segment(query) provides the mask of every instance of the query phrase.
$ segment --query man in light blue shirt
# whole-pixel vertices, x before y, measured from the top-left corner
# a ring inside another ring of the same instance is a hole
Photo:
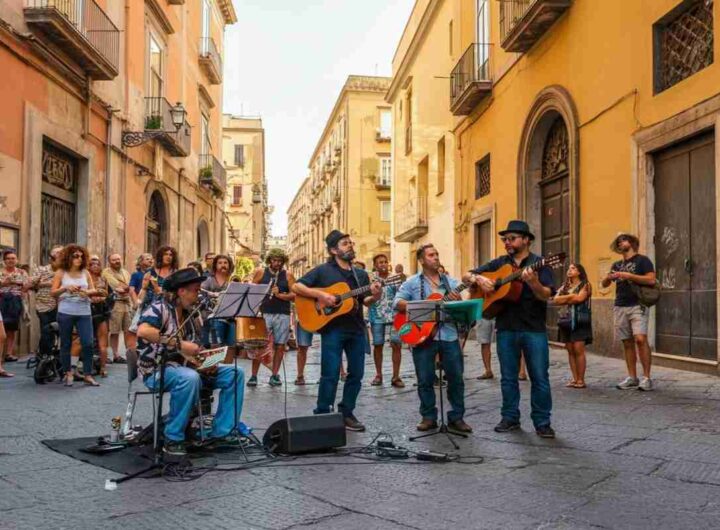
[[[437,418],[438,413],[434,389],[435,375],[435,359],[438,354],[448,380],[447,395],[451,408],[447,416],[449,429],[469,434],[473,430],[463,419],[465,409],[462,352],[459,341],[457,326],[451,323],[444,323],[436,334],[412,349],[418,384],[418,390],[422,420],[417,426],[418,431],[428,431],[438,427]],[[439,293],[448,300],[460,300],[460,296],[456,289],[461,283],[445,274],[439,274],[440,261],[437,249],[431,243],[420,247],[417,251],[416,256],[422,267],[422,272],[408,278],[401,286],[394,300],[394,307],[397,311],[405,312],[409,301],[418,301],[426,299],[434,293]]]

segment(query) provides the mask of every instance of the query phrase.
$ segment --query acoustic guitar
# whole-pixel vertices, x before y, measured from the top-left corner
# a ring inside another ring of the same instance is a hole
[[[474,293],[473,298],[483,298],[483,317],[487,319],[495,318],[499,314],[510,304],[518,302],[522,294],[523,284],[521,277],[524,270],[510,264],[505,264],[496,271],[483,273],[480,275],[495,281],[495,292],[486,295],[479,289]],[[566,258],[566,253],[560,253],[541,258],[528,267],[536,271],[544,267],[559,268],[564,262]]]
[[[416,346],[428,340],[435,334],[436,322],[424,322],[420,325],[408,321],[408,317],[406,312],[399,312],[394,316],[393,326],[402,342],[412,346]],[[433,293],[425,299],[430,300],[449,301],[452,293],[459,294],[472,286],[461,283],[449,293],[445,295],[438,293]]]
[[[335,296],[335,306],[324,306],[316,299],[296,295],[295,302],[298,318],[302,327],[309,332],[316,332],[333,320],[352,311],[356,306],[356,298],[370,292],[371,284],[353,290],[344,282],[339,282],[329,287],[316,289]],[[401,285],[404,281],[402,275],[395,275],[384,280],[377,279],[384,287]]]

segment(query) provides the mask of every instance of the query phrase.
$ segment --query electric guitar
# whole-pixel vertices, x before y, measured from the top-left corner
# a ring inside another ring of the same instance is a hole
[[[329,287],[316,289],[335,296],[335,306],[324,306],[316,299],[296,295],[295,302],[298,318],[302,327],[309,332],[316,332],[336,318],[352,311],[356,306],[356,298],[370,292],[371,284],[353,290],[344,282],[339,282]],[[370,282],[379,281],[384,287],[391,286],[397,286],[403,283],[403,278],[400,274],[383,280],[378,278]]]
[[[495,291],[489,294],[485,294],[479,289],[474,293],[473,298],[483,298],[483,318],[492,319],[502,312],[508,304],[519,302],[522,293],[523,285],[521,278],[524,269],[515,266],[507,263],[495,271],[482,273],[481,276],[495,281]],[[566,253],[551,254],[538,260],[528,267],[536,271],[544,267],[555,269],[560,267],[566,259]]]
[[[414,346],[421,344],[429,339],[435,334],[436,322],[425,322],[420,325],[408,321],[408,317],[406,312],[399,312],[394,316],[393,326],[402,342]],[[450,295],[454,293],[459,294],[473,286],[461,283],[449,293],[443,296],[441,293],[433,293],[425,299],[428,300],[437,300],[445,302],[450,300]]]

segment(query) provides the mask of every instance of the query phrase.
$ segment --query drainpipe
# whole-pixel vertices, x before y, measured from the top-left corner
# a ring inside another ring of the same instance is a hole
[[[107,127],[106,152],[105,183],[105,237],[103,254],[106,261],[108,257],[109,246],[110,214],[110,186],[112,170],[112,127],[115,110],[108,106],[107,111],[109,113],[109,117]]]

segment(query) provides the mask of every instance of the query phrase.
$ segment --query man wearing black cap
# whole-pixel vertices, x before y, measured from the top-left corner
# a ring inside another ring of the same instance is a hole
[[[501,412],[503,418],[495,428],[495,432],[509,432],[520,428],[520,413],[519,409],[520,395],[518,380],[521,351],[524,356],[531,382],[531,417],[538,435],[544,438],[554,438],[555,434],[550,424],[552,401],[549,379],[549,349],[546,325],[547,301],[553,294],[553,275],[550,269],[544,267],[535,272],[529,268],[540,257],[530,252],[530,246],[534,238],[526,221],[512,220],[508,225],[507,229],[499,233],[507,254],[473,270],[477,274],[494,271],[507,264],[524,270],[522,274],[523,287],[520,301],[510,305],[496,317],[497,349],[501,372],[501,387],[503,400]],[[482,276],[476,276],[476,282],[485,294],[493,293],[495,286],[494,282]]]
[[[338,405],[338,411],[344,415],[346,428],[355,431],[365,431],[365,426],[357,420],[353,413],[364,375],[365,347],[367,340],[362,305],[369,306],[380,299],[383,291],[380,282],[374,282],[371,289],[371,296],[358,299],[354,310],[331,321],[320,330],[321,338],[321,377],[315,414],[329,413],[335,401],[343,350],[348,358],[348,374],[344,387],[342,400]],[[367,271],[351,266],[355,256],[354,245],[349,235],[334,229],[325,239],[326,245],[330,256],[326,263],[314,268],[296,282],[293,287],[295,294],[317,300],[322,307],[331,307],[337,304],[336,297],[318,289],[344,282],[352,289],[371,284]]]
[[[165,443],[163,452],[175,456],[185,456],[185,432],[191,411],[197,402],[201,386],[208,385],[212,388],[221,390],[217,412],[214,418],[211,436],[218,442],[229,446],[238,442],[230,435],[240,418],[243,401],[244,377],[243,371],[228,365],[220,365],[201,375],[193,367],[197,366],[196,356],[200,350],[200,325],[192,319],[187,319],[198,299],[202,278],[194,268],[184,268],[168,276],[164,283],[165,296],[156,298],[143,312],[138,326],[138,371],[147,387],[156,392],[159,386],[159,362],[162,355],[166,356],[166,366],[164,376],[164,388],[171,393],[169,413],[164,428]],[[182,331],[177,338],[173,338],[181,324]]]

